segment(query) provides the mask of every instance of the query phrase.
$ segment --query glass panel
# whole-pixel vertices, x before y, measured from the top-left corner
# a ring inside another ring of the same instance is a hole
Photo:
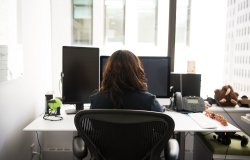
[[[74,0],[74,5],[91,5],[92,4],[92,0]]]
[[[91,8],[87,6],[74,6],[74,19],[91,19],[92,13],[92,8]]]
[[[176,33],[175,58],[175,63],[174,72],[181,73],[188,73],[188,63],[192,61],[195,66],[195,73],[198,73],[202,75],[201,88],[201,95],[203,98],[210,97],[214,97],[214,90],[221,87],[224,84],[223,79],[223,67],[217,67],[219,66],[223,66],[224,62],[224,58],[225,50],[234,45],[225,45],[226,39],[225,40],[227,25],[226,21],[227,9],[227,0],[201,0],[177,0]],[[236,19],[235,15],[232,19]],[[232,32],[235,28],[231,30]],[[229,57],[233,57],[232,55]]]
[[[21,35],[20,31],[21,23],[20,11],[21,11],[18,5],[17,6],[17,1],[14,1],[0,0],[0,33],[0,82],[10,80],[16,79],[22,77],[23,73],[23,58],[21,41],[19,36]]]
[[[125,24],[124,18],[125,18],[124,14],[124,9],[125,5],[124,4],[124,0],[106,0],[105,3],[105,25],[105,43],[114,42],[123,44],[124,42],[124,22]]]
[[[155,43],[156,41],[156,32],[157,28],[156,23],[157,15],[156,0],[137,0],[137,8],[136,12],[137,16],[137,24],[138,22],[137,29],[137,39],[139,43]]]
[[[177,44],[180,43],[184,45],[188,45],[190,36],[189,38],[190,18],[190,14],[191,0],[178,0],[177,4],[176,15],[176,42]]]
[[[92,0],[74,0],[73,9],[73,43],[82,44],[88,44],[88,45],[92,44]]]

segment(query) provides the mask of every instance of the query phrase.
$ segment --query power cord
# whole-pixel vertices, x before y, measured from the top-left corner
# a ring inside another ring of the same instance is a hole
[[[229,146],[228,144],[226,151],[224,159],[225,160],[227,159],[228,149],[229,151]]]
[[[246,131],[241,127],[240,126],[234,119],[226,110],[224,107],[221,107],[222,109],[226,114],[227,116],[228,114],[228,116],[236,125],[242,132],[246,133]],[[217,104],[218,106],[219,102],[217,100],[213,99],[213,101],[216,102],[212,104]]]
[[[225,109],[226,108],[222,107],[223,110],[228,116],[236,125],[239,129],[245,133],[247,132],[241,127],[240,126],[232,117]]]
[[[38,142],[39,148],[39,160],[42,160],[41,155],[42,157],[42,152],[40,151],[42,151],[40,142],[37,130],[36,132],[37,142]]]
[[[63,120],[63,117],[59,115],[57,115],[51,112],[47,113],[49,114],[44,114],[43,119],[45,120],[54,121],[58,121]]]
[[[228,145],[226,150],[224,160],[226,160],[229,148],[230,145]],[[202,135],[206,136],[211,134],[215,132],[209,132],[205,134]]]
[[[173,111],[174,110],[174,106],[173,97],[170,97],[169,100],[170,100],[170,104],[168,105],[164,105],[165,112],[166,111]]]

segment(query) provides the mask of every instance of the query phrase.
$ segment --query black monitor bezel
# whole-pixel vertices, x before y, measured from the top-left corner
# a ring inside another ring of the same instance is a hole
[[[168,62],[167,69],[168,74],[167,79],[167,88],[169,88],[166,93],[166,95],[154,95],[158,98],[168,98],[172,97],[170,90],[170,82],[171,70],[170,72],[171,66],[171,58],[167,56],[138,56],[140,59],[141,61],[141,58],[146,59],[167,59]],[[100,58],[100,78],[99,80],[101,84],[102,76],[103,78],[102,71],[104,68],[101,67],[105,67],[103,63],[103,59],[107,59],[106,60],[111,56],[104,55],[101,55]]]
[[[98,54],[99,55],[96,55],[98,63],[99,66],[100,60],[99,62],[100,52],[99,48],[95,47],[90,47],[74,46],[63,46],[62,49],[62,71],[61,75],[62,91],[62,103],[65,104],[71,104],[76,105],[76,110],[80,110],[83,109],[83,105],[87,103],[90,103],[90,100],[86,101],[83,98],[82,102],[81,100],[77,101],[70,100],[66,99],[68,100],[65,99],[64,86],[63,87],[64,83],[64,79],[63,81],[64,75],[64,58],[65,58],[63,54],[65,53],[63,52],[65,48],[83,49],[95,49]],[[98,82],[96,88],[96,90],[98,90],[99,84],[100,83],[99,78],[98,78]],[[99,68],[100,68],[98,65],[98,75],[97,77],[99,77]]]

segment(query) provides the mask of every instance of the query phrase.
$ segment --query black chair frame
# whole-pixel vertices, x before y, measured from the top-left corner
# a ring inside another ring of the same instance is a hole
[[[160,159],[160,155],[163,150],[167,147],[169,139],[170,139],[174,131],[175,124],[172,118],[166,114],[157,112],[149,111],[132,110],[112,109],[93,109],[91,110],[85,110],[78,112],[75,116],[75,125],[77,129],[79,135],[83,140],[91,155],[91,159],[98,160],[145,160],[156,160]]]

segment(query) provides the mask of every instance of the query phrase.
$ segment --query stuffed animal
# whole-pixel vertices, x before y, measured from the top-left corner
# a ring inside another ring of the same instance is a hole
[[[223,89],[217,89],[213,92],[215,93],[214,98],[217,104],[217,105],[222,106],[234,107],[237,103],[239,94],[233,90],[232,86],[228,85],[226,85],[221,88]]]

